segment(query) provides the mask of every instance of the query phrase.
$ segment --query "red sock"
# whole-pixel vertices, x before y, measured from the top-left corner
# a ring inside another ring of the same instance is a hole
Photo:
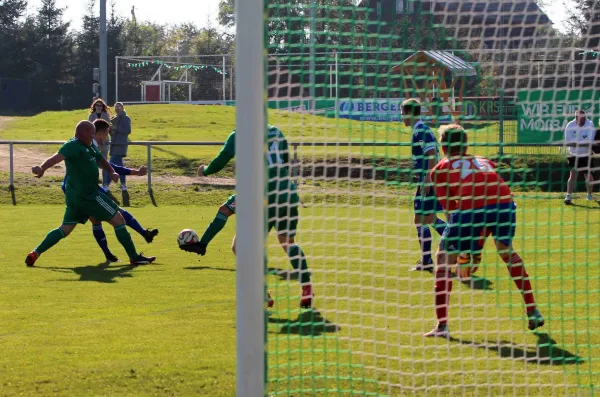
[[[520,291],[525,302],[527,312],[536,308],[533,292],[528,274],[525,269],[521,257],[516,253],[512,253],[508,262],[507,260],[508,270],[511,277]]]
[[[435,287],[435,307],[438,324],[443,325],[447,324],[448,320],[448,315],[449,297],[452,290],[452,276],[449,268],[444,269],[437,269],[435,275],[436,280]]]

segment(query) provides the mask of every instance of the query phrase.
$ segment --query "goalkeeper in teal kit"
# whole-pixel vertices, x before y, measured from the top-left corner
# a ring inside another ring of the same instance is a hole
[[[292,267],[300,272],[300,280],[302,287],[302,296],[300,305],[305,308],[311,307],[313,294],[306,258],[302,250],[295,242],[295,238],[299,216],[298,212],[299,198],[296,188],[289,175],[289,154],[288,143],[284,135],[277,127],[269,125],[267,129],[268,195],[268,232],[275,227],[279,242],[290,259]],[[235,213],[235,205],[236,195],[232,195],[219,209],[216,216],[204,233],[199,242],[180,246],[183,250],[205,256],[208,244],[224,227],[229,217]],[[200,166],[198,170],[198,176],[209,176],[222,170],[235,155],[235,130],[229,136],[218,156],[214,158],[208,166]],[[235,236],[232,247],[235,254]],[[274,303],[269,298],[269,307]]]

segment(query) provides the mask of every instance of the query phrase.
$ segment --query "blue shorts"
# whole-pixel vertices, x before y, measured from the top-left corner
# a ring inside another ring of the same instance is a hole
[[[422,196],[421,191],[421,187],[419,187],[414,198],[414,209],[416,214],[421,215],[429,215],[429,214],[443,211],[442,207],[438,201],[433,186],[430,190],[429,194],[426,196]]]
[[[511,244],[516,232],[516,203],[512,203],[497,204],[471,210],[456,212],[450,215],[448,225],[443,234],[439,246],[441,250],[445,250],[450,253],[481,252],[479,241],[484,230],[485,229],[489,230],[496,241],[498,241],[508,246]]]

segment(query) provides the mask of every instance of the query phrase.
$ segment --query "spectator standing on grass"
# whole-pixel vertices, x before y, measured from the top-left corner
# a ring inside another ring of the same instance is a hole
[[[110,110],[106,104],[102,99],[97,99],[93,101],[90,109],[90,113],[88,117],[88,121],[93,122],[98,119],[102,119],[110,123]],[[101,145],[99,145],[99,149],[104,157],[108,159],[110,144],[110,140],[106,138],[106,141]],[[102,182],[103,186],[108,186],[110,183],[110,175],[103,168],[102,173]]]
[[[587,200],[593,200],[592,192],[593,188],[592,161],[592,147],[594,143],[596,131],[592,122],[587,119],[586,113],[582,110],[577,110],[575,114],[575,119],[567,124],[564,135],[565,145],[568,149],[569,153],[568,162],[570,170],[569,179],[567,185],[567,193],[564,202],[567,205],[572,204],[572,196],[576,184],[579,171],[585,172],[585,176],[587,191]]]
[[[129,136],[131,133],[131,118],[127,115],[122,103],[117,102],[114,107],[116,115],[112,120],[110,151],[110,162],[123,167],[123,158],[127,156],[129,140]],[[121,189],[123,191],[127,191],[126,180],[126,175],[120,175]],[[105,188],[108,190],[108,184]]]

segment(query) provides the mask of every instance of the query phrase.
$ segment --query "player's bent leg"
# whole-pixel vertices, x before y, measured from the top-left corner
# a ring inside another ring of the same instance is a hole
[[[293,269],[299,272],[299,278],[302,290],[300,306],[307,309],[312,307],[314,294],[311,282],[311,275],[309,271],[305,254],[295,241],[295,236],[298,225],[299,214],[298,207],[295,203],[281,203],[270,209],[269,216],[270,221],[268,226],[269,230],[274,226],[276,230],[278,239],[282,248],[288,256]]]
[[[412,271],[433,271],[434,267],[432,256],[432,237],[429,225],[435,218],[433,214],[429,214],[425,215],[417,213],[414,218],[414,222],[416,227],[419,242],[422,254],[421,260],[417,262],[417,265],[410,270]]]
[[[456,263],[457,253],[448,253],[447,251],[440,249],[436,256],[435,283],[435,306],[437,321],[437,326],[431,331],[425,334],[426,337],[442,337],[449,338],[448,317],[448,312],[450,296],[452,289],[452,278],[451,265]]]
[[[572,168],[569,174],[569,178],[567,184],[567,193],[564,202],[564,204],[569,205],[572,203],[572,196],[577,179],[578,175],[578,171],[574,168]]]
[[[232,195],[219,209],[216,216],[206,229],[199,242],[184,245],[179,247],[186,251],[196,253],[203,256],[206,254],[207,246],[214,238],[225,226],[229,217],[235,214],[235,195]]]
[[[510,275],[519,291],[520,291],[524,301],[528,320],[528,329],[533,330],[544,325],[545,321],[538,309],[536,305],[532,287],[529,278],[528,274],[521,258],[514,250],[510,242],[496,241],[496,245],[499,255],[506,264]]]
[[[58,243],[61,240],[69,235],[76,226],[77,222],[73,224],[64,224],[57,228],[49,232],[43,241],[32,251],[26,256],[25,263],[28,267],[33,267],[40,255],[48,250]]]
[[[119,209],[114,202],[110,201],[110,205],[103,204],[102,206],[107,212],[112,212],[112,216],[108,221],[114,228],[116,237],[124,248],[129,258],[132,265],[150,264],[157,258],[153,257],[146,257],[141,254],[138,254],[131,237],[126,227],[125,221],[118,209]]]
[[[231,248],[235,256],[236,254],[236,236],[235,234],[232,241],[232,245]]]
[[[590,167],[587,171],[586,178],[587,196],[586,199],[591,202],[593,199],[593,194],[592,196],[594,184],[594,179],[591,167],[593,165],[590,162],[589,167]]]
[[[129,212],[123,208],[119,207],[119,211],[123,217],[126,225],[134,230],[139,234],[145,239],[147,243],[151,243],[155,236],[159,234],[159,230],[151,228],[145,229],[143,227],[135,217]]]
[[[93,217],[88,218],[92,224],[92,233],[98,245],[103,252],[107,261],[112,263],[120,261],[117,257],[110,251],[104,230],[103,231],[102,223]]]

